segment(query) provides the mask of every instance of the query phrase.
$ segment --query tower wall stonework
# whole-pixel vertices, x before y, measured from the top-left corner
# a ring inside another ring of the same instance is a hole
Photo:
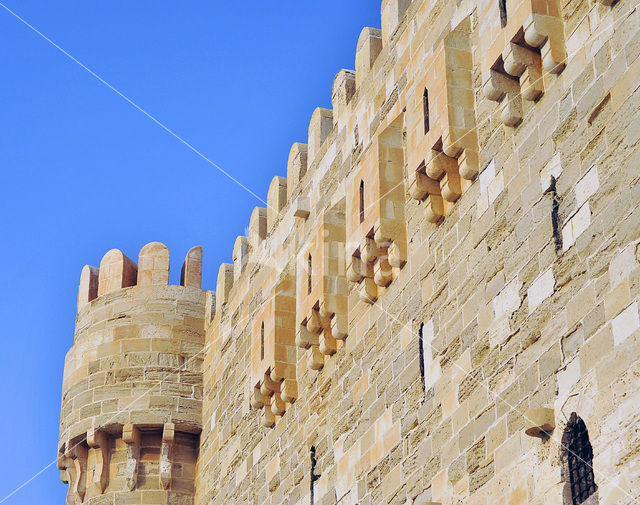
[[[69,484],[68,504],[143,503],[193,503],[196,465],[202,416],[202,370],[207,293],[200,289],[201,253],[196,247],[188,254],[183,271],[191,286],[168,286],[169,252],[163,244],[153,243],[141,249],[139,266],[116,249],[106,254],[99,269],[85,266],[81,280],[74,344],[65,359],[58,464],[63,480]],[[86,290],[88,271],[99,278],[107,285],[102,292]]]
[[[632,0],[383,0],[380,30],[366,27],[360,34],[352,70],[338,71],[332,90],[334,110],[316,109],[310,118],[309,139],[292,147],[288,163],[270,185],[267,209],[254,209],[246,237],[239,237],[233,249],[233,263],[220,266],[215,296],[196,287],[166,286],[163,248],[144,248],[158,260],[139,260],[136,286],[134,262],[111,251],[102,268],[84,267],[81,278],[75,341],[65,367],[59,467],[70,485],[70,503],[311,504],[571,505],[579,488],[590,504],[632,504],[640,495],[640,193],[640,11]],[[566,448],[574,426],[580,426],[580,440],[589,440],[594,474],[586,486],[572,484],[576,458]],[[110,456],[109,481],[100,493],[100,460]],[[78,470],[85,458],[88,491],[80,498]],[[141,450],[136,484],[129,490],[136,446]],[[158,380],[154,367],[176,372]],[[187,256],[200,268],[201,252]],[[137,396],[157,384],[159,390]]]

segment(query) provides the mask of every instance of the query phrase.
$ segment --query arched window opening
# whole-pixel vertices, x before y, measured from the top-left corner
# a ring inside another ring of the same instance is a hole
[[[423,102],[424,124],[424,134],[428,133],[430,129],[430,123],[429,100],[429,94],[428,89],[425,88],[423,98]]]
[[[265,337],[264,322],[262,322],[261,325],[261,360],[264,360],[265,350]]]
[[[308,290],[308,294],[311,294],[312,288],[312,258],[311,254],[308,255],[307,276]]]
[[[507,17],[507,13],[506,0],[498,0],[500,15],[501,25],[503,28],[506,27],[508,19]]]
[[[365,206],[364,185],[364,182],[365,181],[361,180],[359,190],[359,201],[360,199],[359,218],[361,224],[364,220]]]
[[[593,452],[585,422],[573,411],[563,434],[562,443],[563,480],[567,483],[570,493],[570,499],[566,505],[580,505],[596,492],[597,488],[594,478],[593,465]]]

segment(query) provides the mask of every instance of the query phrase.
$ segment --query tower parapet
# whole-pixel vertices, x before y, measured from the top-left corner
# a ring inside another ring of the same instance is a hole
[[[74,344],[65,359],[58,463],[63,481],[69,484],[68,505],[83,503],[102,503],[106,495],[138,496],[146,504],[145,496],[153,497],[153,503],[170,503],[179,497],[181,503],[192,503],[196,460],[202,421],[202,368],[207,300],[212,299],[201,289],[202,247],[194,247],[188,253],[181,271],[181,286],[169,285],[169,250],[162,244],[155,242],[142,247],[137,264],[115,248],[104,255],[99,268],[85,266],[81,274]]]

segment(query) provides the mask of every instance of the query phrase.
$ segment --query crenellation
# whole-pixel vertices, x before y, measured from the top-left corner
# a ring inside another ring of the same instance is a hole
[[[267,197],[267,233],[270,233],[278,220],[280,212],[283,210],[287,203],[287,180],[285,177],[275,176],[270,184]]]
[[[356,54],[355,66],[356,72],[356,88],[361,88],[363,83],[373,68],[375,62],[382,49],[382,30],[370,27],[366,27],[362,31],[358,40]]]
[[[290,202],[299,191],[301,183],[307,171],[308,151],[308,144],[294,143],[291,148],[288,160],[287,169],[287,198]]]
[[[98,297],[99,272],[98,268],[89,265],[85,265],[82,270],[78,292],[78,297],[77,310],[78,312],[87,304]]]
[[[152,243],[141,251],[137,284],[123,281],[126,261],[116,252],[115,282],[99,295],[98,284],[113,274],[86,266],[81,276],[74,344],[65,361],[58,467],[69,486],[68,504],[114,502],[202,504],[219,503],[451,503],[573,504],[567,447],[573,429],[587,427],[597,493],[585,501],[630,503],[636,494],[638,441],[633,432],[638,416],[640,232],[638,226],[639,50],[640,17],[631,0],[617,2],[537,0],[384,0],[381,6],[382,30],[364,29],[358,45],[356,71],[339,71],[332,88],[333,110],[317,109],[309,125],[309,144],[292,145],[285,178],[275,177],[267,195],[268,208],[254,208],[246,235],[235,240],[232,264],[221,265],[214,292],[200,291],[202,248],[186,255],[195,280],[171,287],[165,280],[168,251]],[[138,457],[133,443],[133,426],[139,431]]]
[[[332,101],[334,122],[334,126],[341,127],[349,111],[349,105],[353,96],[356,91],[356,71],[343,69],[336,75],[333,83],[332,94]]]
[[[137,280],[137,285],[168,284],[169,278],[169,250],[165,245],[158,242],[153,242],[144,246],[139,253]]]
[[[229,300],[229,296],[234,280],[234,265],[224,263],[220,266],[217,279],[216,296],[216,312],[219,312],[222,308]]]
[[[202,272],[203,250],[202,246],[195,246],[189,250],[185,258],[181,271],[181,278],[180,285],[190,287],[201,288],[202,278]]]
[[[308,135],[308,142],[307,163],[309,167],[320,160],[319,154],[325,141],[333,129],[333,110],[321,108],[316,108],[310,121]]]
[[[255,207],[251,214],[248,231],[249,244],[253,253],[255,253],[260,245],[267,237],[267,208]]]
[[[383,0],[381,6],[381,20],[383,44],[388,44],[392,36],[405,14],[411,3],[411,0]]]
[[[234,280],[235,283],[240,277],[247,267],[249,256],[249,238],[240,235],[236,240],[233,250]]]
[[[98,296],[118,290],[125,287],[134,286],[137,280],[137,265],[131,259],[126,256],[118,249],[113,249],[104,255],[100,263],[99,271],[98,290]]]

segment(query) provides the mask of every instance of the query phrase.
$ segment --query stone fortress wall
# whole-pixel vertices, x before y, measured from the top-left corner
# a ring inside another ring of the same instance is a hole
[[[71,491],[67,503],[206,504],[521,504],[634,503],[640,495],[640,319],[637,302],[640,291],[640,10],[632,0],[383,0],[382,29],[364,28],[358,41],[354,70],[340,70],[333,84],[333,110],[317,109],[310,120],[308,144],[293,144],[285,177],[274,177],[265,207],[253,209],[246,237],[237,237],[232,264],[221,265],[215,293],[200,290],[201,249],[191,250],[183,268],[183,286],[168,286],[168,251],[159,243],[144,247],[137,266],[117,250],[108,252],[99,269],[83,269],[75,341],[65,365],[59,465]]]

